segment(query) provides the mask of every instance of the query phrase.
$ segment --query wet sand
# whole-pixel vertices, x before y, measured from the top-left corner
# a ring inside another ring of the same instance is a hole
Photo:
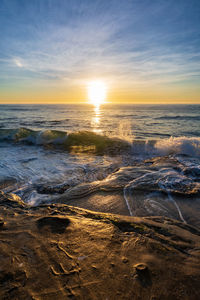
[[[0,299],[84,299],[88,300],[103,299],[147,299],[151,300],[166,299],[182,299],[195,300],[199,299],[200,289],[199,285],[200,279],[200,233],[196,228],[175,220],[163,217],[131,217],[95,212],[62,204],[45,205],[33,208],[27,207],[19,197],[0,193],[0,263],[1,267],[0,278]]]
[[[68,200],[63,200],[64,197],[60,197],[61,201],[61,203],[66,202],[67,205],[78,207],[89,210],[101,212],[107,212],[113,214],[118,214],[122,215],[129,216],[130,214],[123,196],[123,191],[116,192],[110,193],[101,191],[96,193],[89,195],[86,197],[76,199]]]

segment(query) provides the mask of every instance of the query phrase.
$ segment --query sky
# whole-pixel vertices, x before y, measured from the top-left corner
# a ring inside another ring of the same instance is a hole
[[[0,0],[0,103],[72,103],[88,101],[87,86],[91,81],[98,80],[104,82],[107,88],[107,102],[116,103],[200,103],[200,0],[80,0]]]

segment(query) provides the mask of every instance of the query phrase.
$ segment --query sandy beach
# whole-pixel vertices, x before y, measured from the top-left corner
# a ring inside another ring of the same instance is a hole
[[[199,299],[200,261],[200,233],[196,228],[165,217],[130,217],[94,212],[61,204],[44,205],[33,208],[28,207],[18,196],[1,193],[0,200],[0,214],[1,218],[0,227],[0,261],[1,267],[0,280],[1,284],[0,291],[0,299],[84,299],[88,300],[101,299],[180,299],[195,300]]]

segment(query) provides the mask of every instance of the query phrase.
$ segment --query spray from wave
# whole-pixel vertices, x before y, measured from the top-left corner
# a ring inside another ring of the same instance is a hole
[[[11,129],[0,129],[0,142],[5,141],[9,142],[30,144],[31,145],[50,146],[68,151],[86,152],[100,154],[120,154],[125,152],[136,155],[157,156],[161,156],[175,154],[180,154],[192,156],[200,156],[200,137],[173,137],[156,140],[148,139],[150,140],[144,140],[132,139],[129,134],[129,128],[127,124],[124,132],[124,126],[120,127],[118,138],[113,136],[99,134],[89,131],[83,131],[68,133],[63,131],[51,130],[35,131],[27,128]]]

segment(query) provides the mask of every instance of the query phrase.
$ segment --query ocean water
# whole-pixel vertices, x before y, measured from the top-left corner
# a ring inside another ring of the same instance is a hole
[[[42,203],[49,203],[60,202],[83,207],[87,200],[91,198],[95,210],[99,210],[139,216],[156,215],[161,215],[173,218],[199,227],[200,159],[200,105],[117,105],[105,104],[98,108],[86,104],[84,105],[0,105],[0,188],[5,192],[15,193],[30,205],[38,205]],[[121,210],[114,207],[104,205],[100,206],[95,203],[107,197],[114,198],[124,203],[127,210]]]

